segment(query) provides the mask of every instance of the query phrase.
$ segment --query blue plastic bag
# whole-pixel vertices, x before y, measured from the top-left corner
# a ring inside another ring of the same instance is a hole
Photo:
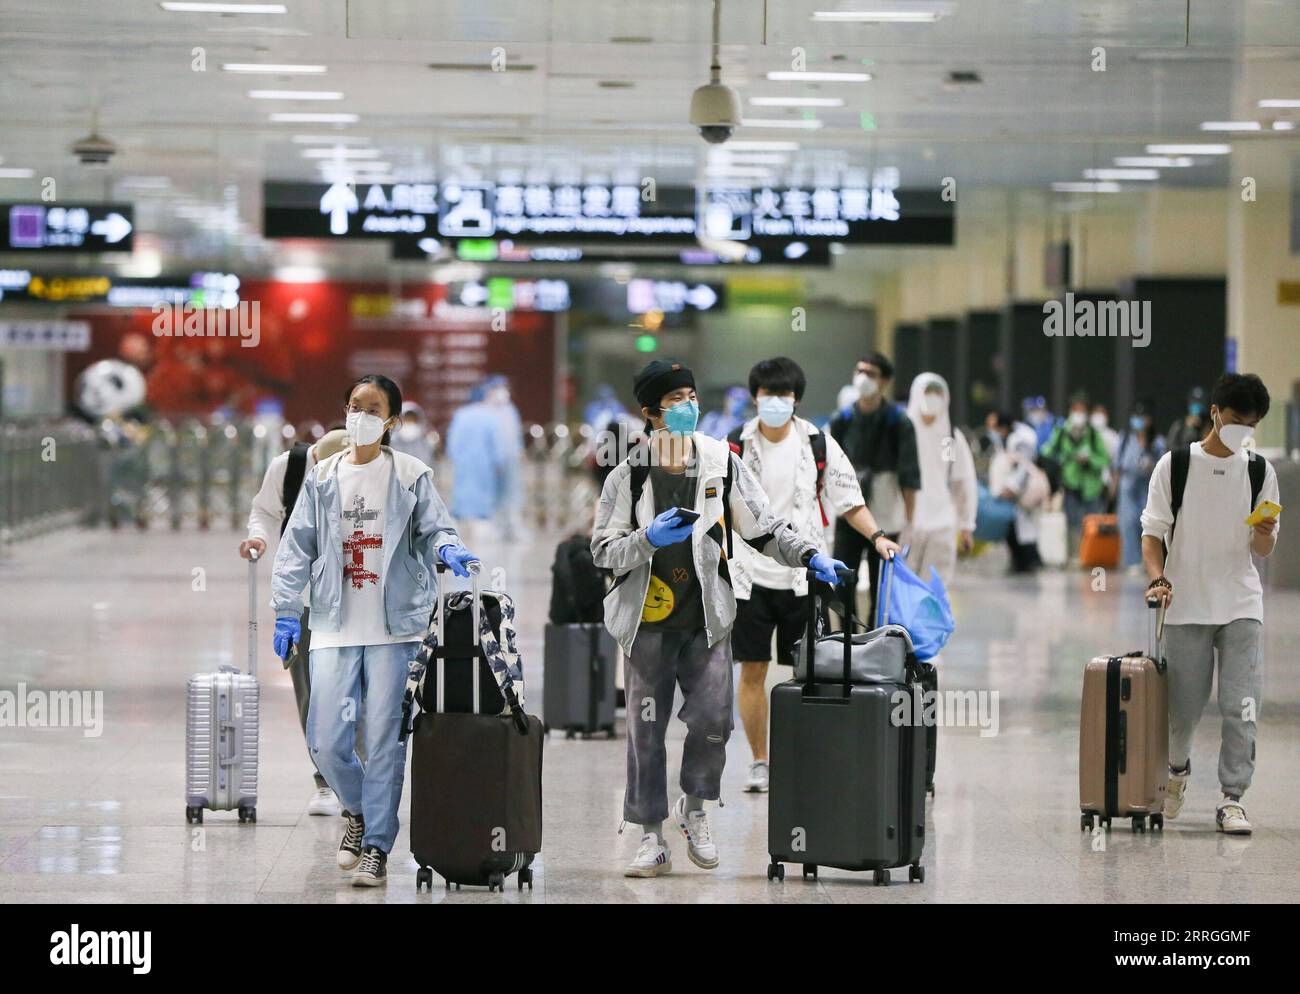
[[[1009,530],[1014,524],[1016,513],[1016,506],[1014,502],[997,498],[992,495],[985,484],[979,482],[978,490],[976,527],[974,533],[975,538],[982,541],[999,542],[1006,540]]]
[[[909,633],[918,660],[927,661],[939,654],[955,630],[955,623],[945,588],[937,572],[931,569],[931,577],[927,582],[916,575],[905,562],[906,549],[884,567],[883,584],[878,595],[876,628],[888,623],[901,625]]]

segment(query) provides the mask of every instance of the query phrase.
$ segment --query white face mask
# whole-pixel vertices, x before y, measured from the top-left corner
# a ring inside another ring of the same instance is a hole
[[[763,423],[774,429],[784,426],[793,415],[795,406],[793,398],[780,396],[765,396],[758,399],[757,408],[758,415]]]
[[[1104,415],[1099,413],[1095,413],[1090,416],[1090,424],[1095,428],[1099,430],[1105,429],[1108,424],[1107,417]]]
[[[420,429],[419,425],[410,423],[403,423],[398,432],[399,436],[408,440],[418,438],[420,434]]]
[[[1234,424],[1224,424],[1220,422],[1218,433],[1220,441],[1232,452],[1238,452],[1254,434],[1254,428],[1246,425]]]
[[[878,389],[878,385],[874,378],[863,372],[858,372],[854,374],[853,385],[857,391],[860,397],[870,397],[875,395]]]
[[[1087,415],[1082,412],[1075,411],[1071,413],[1069,417],[1069,421],[1072,426],[1076,428],[1081,428],[1087,423]]]
[[[346,430],[354,445],[363,446],[374,444],[382,438],[384,432],[385,420],[365,412],[349,412],[346,417]]]

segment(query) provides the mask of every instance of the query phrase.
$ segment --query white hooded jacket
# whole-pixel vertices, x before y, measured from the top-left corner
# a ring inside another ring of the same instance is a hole
[[[939,375],[927,372],[916,376],[911,385],[907,414],[914,427],[922,484],[917,495],[912,529],[920,532],[943,531],[974,531],[978,495],[974,460],[964,433],[952,429],[949,411],[949,391],[946,381]],[[926,396],[926,389],[936,386],[942,391],[942,400]],[[923,415],[935,415],[931,424],[926,424]]]

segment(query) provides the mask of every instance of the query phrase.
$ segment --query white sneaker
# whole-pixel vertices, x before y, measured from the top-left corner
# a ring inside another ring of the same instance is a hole
[[[748,778],[745,788],[745,792],[756,793],[766,793],[769,789],[769,769],[767,761],[755,761],[750,765]]]
[[[311,816],[336,816],[342,813],[341,805],[332,789],[326,786],[317,789],[308,806],[307,813]]]
[[[1184,804],[1185,794],[1190,776],[1190,762],[1182,772],[1170,771],[1163,811],[1164,818],[1171,820],[1177,818]]]
[[[709,824],[706,813],[702,810],[686,812],[685,807],[686,797],[682,794],[673,807],[673,816],[688,842],[688,857],[701,869],[712,869],[717,867],[719,863],[718,853],[712,838]]]
[[[365,846],[357,867],[352,877],[352,886],[357,887],[375,887],[384,885],[387,881],[386,865],[387,855],[374,846]]]
[[[1216,813],[1216,826],[1218,831],[1228,835],[1252,835],[1252,827],[1240,802],[1231,799],[1224,795],[1219,802]]]
[[[625,869],[624,876],[644,878],[660,876],[671,872],[671,855],[667,846],[661,843],[655,834],[645,834],[642,839],[639,849],[631,862]]]

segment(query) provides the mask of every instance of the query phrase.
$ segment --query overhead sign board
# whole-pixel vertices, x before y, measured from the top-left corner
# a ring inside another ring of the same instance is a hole
[[[134,230],[133,206],[122,204],[0,203],[0,252],[81,252],[132,251]]]

